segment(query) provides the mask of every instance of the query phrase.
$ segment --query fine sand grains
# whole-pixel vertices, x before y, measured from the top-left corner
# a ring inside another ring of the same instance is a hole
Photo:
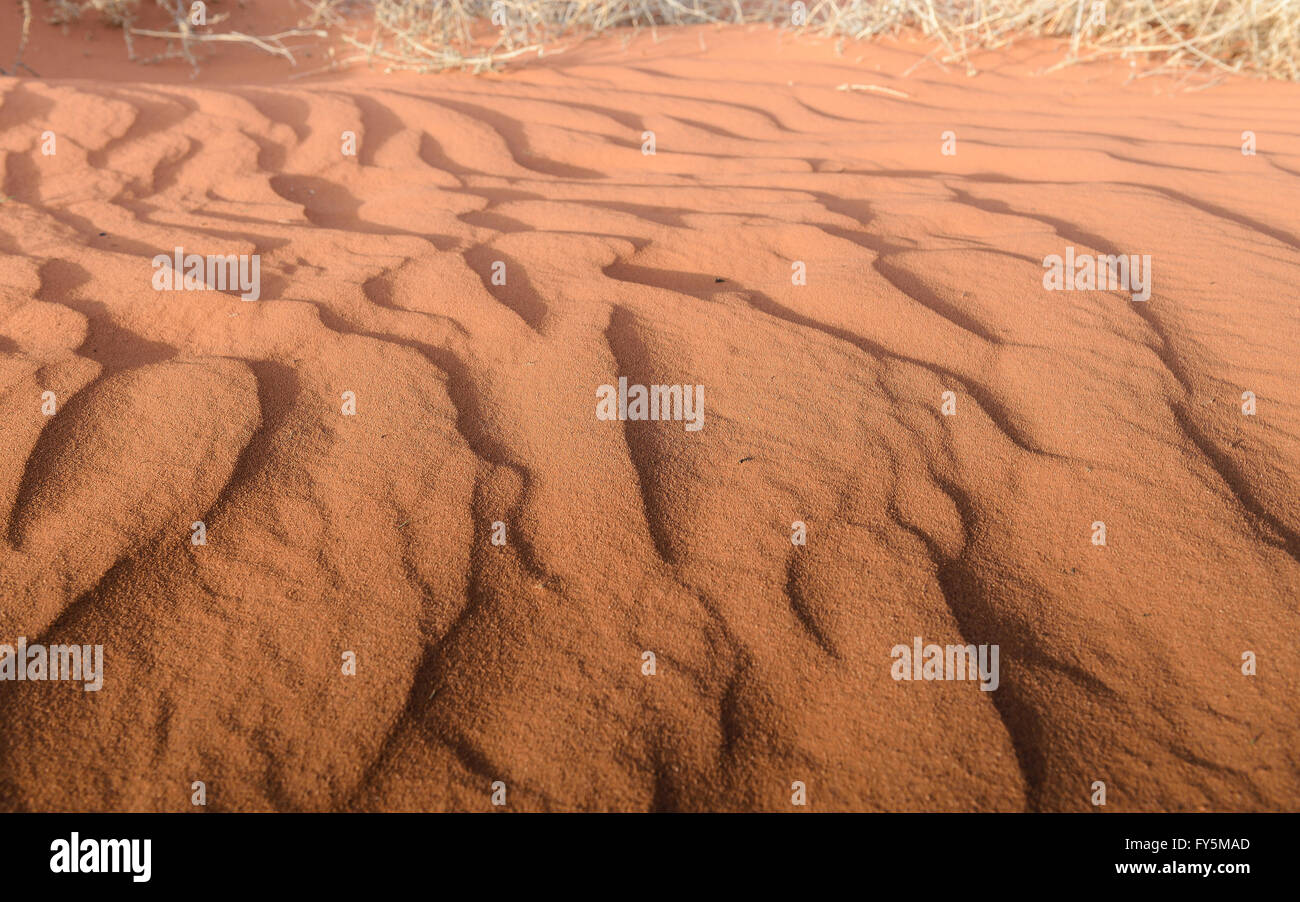
[[[122,64],[119,80],[0,79],[0,505],[0,639],[104,645],[105,685],[93,694],[60,682],[0,682],[0,809],[189,810],[195,780],[215,810],[489,809],[494,781],[506,783],[509,809],[788,809],[798,781],[812,810],[1084,810],[1101,780],[1110,810],[1293,809],[1300,805],[1296,599],[1300,584],[1300,318],[1300,130],[1296,86],[1243,80],[1188,94],[1157,78],[1125,86],[1121,67],[1089,66],[1042,76],[1032,47],[982,61],[978,79],[923,64],[913,50],[863,45],[861,63],[771,31],[686,30],[595,42],[501,75],[195,83]],[[1042,260],[1069,248],[1086,255],[1151,255],[1151,300],[1135,304],[1127,290],[1046,292]],[[179,248],[200,255],[259,255],[260,300],[214,290],[153,291],[151,259]],[[917,637],[942,645],[999,645],[1000,683],[894,680],[890,650]],[[597,388],[622,378],[635,385],[704,386],[703,424],[596,417]]]

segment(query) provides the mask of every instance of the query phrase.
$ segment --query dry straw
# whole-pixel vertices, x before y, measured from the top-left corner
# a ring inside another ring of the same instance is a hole
[[[1069,39],[1063,63],[1107,57],[1147,60],[1161,68],[1184,67],[1300,80],[1300,0],[867,0],[652,0],[300,0],[310,13],[301,30],[270,36],[201,32],[187,26],[181,0],[155,0],[175,12],[176,28],[163,33],[134,29],[131,11],[139,0],[44,0],[55,19],[92,7],[124,28],[125,35],[168,39],[178,46],[170,52],[192,60],[192,44],[237,40],[292,59],[284,38],[330,31],[354,52],[334,60],[333,67],[362,62],[422,72],[458,68],[483,70],[615,27],[652,28],[667,25],[722,23],[766,23],[820,36],[857,39],[916,30],[938,42],[941,62],[967,62],[971,50],[1003,47],[1022,37],[1055,37]]]

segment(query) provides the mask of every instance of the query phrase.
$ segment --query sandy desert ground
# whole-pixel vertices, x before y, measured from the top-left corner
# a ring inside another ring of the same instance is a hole
[[[284,64],[232,48],[192,81],[184,67],[129,64],[118,46],[84,58],[44,31],[27,57],[43,77],[0,78],[0,507],[0,642],[104,645],[103,689],[58,682],[0,682],[0,810],[192,810],[193,782],[205,783],[209,810],[491,810],[492,783],[506,783],[509,810],[792,810],[792,783],[804,783],[809,810],[1090,810],[1094,781],[1107,784],[1107,811],[1300,809],[1300,503],[1300,86],[1238,78],[1198,92],[1109,63],[1039,73],[1060,54],[1035,43],[946,72],[906,43],[832,45],[759,28],[694,28],[593,41],[498,74],[421,76],[359,71],[290,81]],[[1000,647],[1000,683],[894,680],[891,648],[923,641]],[[623,376],[632,384],[704,385],[703,423],[599,420],[595,392]],[[152,259],[185,253],[260,255],[260,299],[220,290],[155,291]],[[1043,259],[1074,253],[1151,255],[1151,291],[1045,291]]]

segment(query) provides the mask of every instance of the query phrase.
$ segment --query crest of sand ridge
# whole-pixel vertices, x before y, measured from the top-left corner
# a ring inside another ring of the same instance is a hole
[[[496,779],[522,809],[783,809],[792,779],[807,782],[818,809],[1084,809],[1090,782],[1106,779],[1118,808],[1270,808],[1297,805],[1295,599],[1300,583],[1294,276],[1300,257],[1300,134],[1281,108],[1230,88],[1169,101],[1109,86],[1005,76],[877,78],[908,96],[833,91],[853,74],[841,60],[781,65],[725,43],[711,56],[665,48],[634,59],[595,49],[575,63],[494,78],[344,80],[303,88],[8,82],[0,111],[6,202],[0,230],[0,371],[5,399],[0,634],[106,645],[110,679],[91,701],[55,683],[0,686],[0,805],[36,809],[188,809],[190,781],[205,779],[224,809],[483,809]],[[1153,297],[1143,306],[1118,293],[1043,294],[1041,259],[1065,248],[1153,255]],[[918,635],[939,643],[1000,644],[1003,685],[994,693],[963,682],[913,687],[889,679],[889,649]],[[261,254],[263,297],[151,291],[149,260],[178,246],[198,253]],[[704,385],[706,426],[596,420],[593,389],[623,375],[632,383]],[[1244,160],[1228,112],[1270,137],[1271,153]],[[1232,679],[1245,648],[1271,663],[1266,679]],[[1269,414],[1244,424],[1235,400],[1249,387]],[[44,127],[62,142],[48,162],[33,151]],[[358,678],[338,677],[343,649],[356,651]],[[48,422],[35,400],[50,389],[62,402]],[[943,129],[960,136],[956,157],[937,153]],[[1094,520],[1107,522],[1109,547],[1087,541]],[[340,133],[358,134],[357,157],[340,155]],[[793,520],[808,524],[808,546],[790,544]],[[645,649],[659,656],[660,675],[641,676]],[[190,523],[202,520],[210,544],[191,546]],[[342,392],[355,392],[358,416],[340,416]],[[942,392],[955,392],[958,415],[939,415]],[[493,520],[507,524],[506,547],[488,541]],[[805,263],[808,285],[792,285],[792,262]]]

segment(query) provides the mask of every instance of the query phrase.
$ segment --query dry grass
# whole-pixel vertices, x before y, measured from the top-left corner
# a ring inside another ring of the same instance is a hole
[[[170,27],[163,29],[142,29],[135,26],[139,11],[139,0],[45,0],[47,23],[58,25],[76,24],[87,12],[97,13],[102,21],[113,27],[121,28],[129,58],[146,64],[177,57],[186,60],[197,74],[199,66],[194,53],[196,46],[205,44],[242,43],[284,58],[293,63],[297,63],[283,39],[300,36],[327,37],[328,31],[317,29],[296,29],[272,35],[257,36],[235,31],[209,31],[211,27],[221,24],[231,17],[225,13],[205,14],[205,24],[201,26],[192,25],[190,0],[155,0],[157,6],[165,10],[171,20]],[[143,58],[136,57],[134,41],[136,37],[166,41],[165,46],[159,53]],[[32,0],[17,0],[26,10]],[[322,0],[337,5],[338,0]]]
[[[334,62],[335,67],[363,61],[392,68],[434,71],[450,68],[485,69],[554,46],[557,41],[578,39],[618,27],[651,28],[667,25],[714,23],[766,23],[808,33],[851,40],[915,30],[936,40],[942,62],[967,62],[971,50],[1004,46],[1023,36],[1047,36],[1069,39],[1062,63],[1108,56],[1148,60],[1160,66],[1244,73],[1300,81],[1300,0],[912,0],[711,0],[299,0],[310,13],[303,26],[313,31],[327,28],[355,52]],[[192,44],[235,39],[292,58],[280,35],[222,37],[188,27],[180,0],[155,0],[169,9],[174,1],[176,29],[164,36],[180,44],[175,53],[193,61]],[[53,18],[67,18],[91,7],[122,26],[126,35],[160,37],[132,28],[130,11],[138,0],[45,0]]]

